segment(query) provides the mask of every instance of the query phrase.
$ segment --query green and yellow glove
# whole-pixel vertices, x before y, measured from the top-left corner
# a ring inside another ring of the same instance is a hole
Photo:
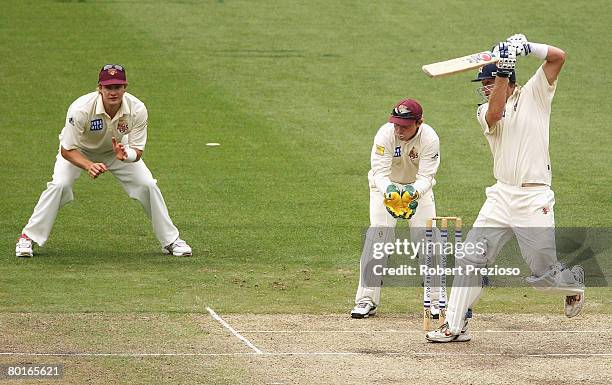
[[[404,186],[404,190],[401,194],[402,200],[404,202],[406,206],[413,201],[417,201],[420,197],[420,196],[419,192],[410,184],[408,184]]]
[[[394,184],[390,184],[387,189],[384,195],[384,204],[389,214],[395,218],[399,218],[405,214],[404,205],[401,197],[401,193],[398,189]]]
[[[406,219],[411,219],[416,212],[416,211],[418,204],[417,200],[413,200],[413,201],[403,208],[403,214],[398,218]]]
[[[410,219],[415,214],[418,204],[417,200],[421,197],[419,193],[411,184],[404,185],[404,190],[401,194],[402,202],[404,213],[402,218],[406,219]]]

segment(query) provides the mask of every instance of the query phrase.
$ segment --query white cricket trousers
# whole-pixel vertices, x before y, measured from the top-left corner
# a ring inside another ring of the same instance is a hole
[[[119,181],[130,198],[139,200],[151,221],[155,235],[162,246],[166,246],[176,240],[179,236],[179,232],[170,219],[167,208],[161,193],[150,171],[142,160],[133,163],[116,160],[114,153],[98,154],[92,154],[82,151],[85,156],[92,161],[106,164],[109,170]],[[52,179],[47,185],[47,189],[42,193],[29,221],[22,231],[40,246],[43,246],[48,239],[58,212],[61,207],[73,200],[72,186],[83,170],[69,162],[58,153],[55,164]]]
[[[476,265],[477,267],[492,266],[497,256],[507,241],[516,236],[522,256],[534,276],[540,277],[557,262],[555,236],[554,206],[555,202],[554,193],[548,186],[528,187],[517,187],[498,182],[486,190],[486,199],[472,228],[466,237],[465,244],[473,244],[486,241],[486,252],[482,255],[467,255],[461,259],[456,259],[456,266]],[[455,277],[451,292],[447,314],[450,331],[458,335],[461,329],[466,311],[476,303],[482,293],[481,277],[477,275]],[[558,287],[556,292],[568,295],[577,294],[583,290],[564,287]]]
[[[364,245],[360,262],[360,280],[355,299],[356,304],[363,300],[369,300],[377,307],[380,303],[381,284],[371,287],[365,286],[367,282],[374,282],[372,269],[373,264],[377,263],[374,256],[373,249],[375,243],[386,243],[395,242],[395,234],[394,230],[398,219],[391,216],[384,205],[384,198],[383,194],[370,184],[370,226],[366,234]],[[425,237],[424,231],[427,219],[435,216],[435,208],[434,195],[432,190],[421,197],[418,202],[418,206],[415,214],[409,221],[411,242],[423,242]],[[432,301],[437,305],[438,292],[434,290],[432,293]],[[380,261],[382,264],[386,264],[386,258]],[[398,188],[403,188],[402,185],[395,183]]]

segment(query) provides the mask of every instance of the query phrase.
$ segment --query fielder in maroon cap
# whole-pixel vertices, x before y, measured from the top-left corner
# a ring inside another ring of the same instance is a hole
[[[170,218],[163,198],[154,178],[142,159],[147,137],[148,112],[143,102],[126,91],[127,81],[125,67],[117,64],[107,64],[100,69],[98,80],[98,89],[75,100],[68,109],[66,120],[60,135],[60,150],[56,160],[52,180],[48,184],[16,244],[16,256],[21,257],[33,257],[33,241],[42,247],[49,237],[55,219],[60,208],[73,199],[72,186],[83,170],[94,180],[108,171],[116,177],[131,198],[139,200],[152,224],[154,232],[162,247],[164,253],[179,256],[192,256],[192,248],[179,237],[179,232]],[[129,227],[123,231],[129,233]]]

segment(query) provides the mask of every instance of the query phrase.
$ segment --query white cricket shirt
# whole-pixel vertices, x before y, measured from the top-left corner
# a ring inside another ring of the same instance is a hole
[[[421,124],[416,135],[408,141],[401,141],[395,134],[393,123],[386,123],[380,128],[375,137],[371,155],[371,169],[368,175],[370,179],[381,193],[385,193],[388,186],[393,182],[403,184],[413,184],[414,188],[423,196],[436,184],[435,177],[440,161],[439,150],[439,139],[433,128],[425,123]]]
[[[477,108],[477,118],[484,131],[485,136],[490,146],[494,161],[494,177],[499,181],[506,184],[519,187],[524,183],[540,183],[550,186],[552,178],[549,151],[549,128],[551,105],[557,82],[550,86],[541,65],[531,79],[522,87],[517,87],[506,103],[503,118],[493,126],[489,128],[485,118],[489,104],[485,103]]]
[[[103,153],[112,152],[112,139],[113,135],[119,143],[127,134],[127,144],[134,149],[144,150],[147,137],[147,124],[148,114],[144,103],[134,96],[128,93],[124,93],[120,108],[112,120],[105,111],[100,93],[96,91],[79,97],[71,104],[68,110],[65,125],[59,136],[61,146],[66,150],[79,149],[95,153]]]

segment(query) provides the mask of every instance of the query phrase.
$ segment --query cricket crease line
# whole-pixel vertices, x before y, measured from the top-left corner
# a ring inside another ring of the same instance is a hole
[[[247,339],[240,334],[234,329],[224,320],[212,309],[210,307],[206,307],[206,309],[212,317],[214,319],[219,322],[222,326],[228,330],[235,336],[244,343],[256,353],[261,354],[264,352],[258,348]]]
[[[0,352],[0,356],[37,356],[60,357],[133,357],[137,358],[144,357],[182,356],[203,357],[228,356],[258,356],[262,357],[269,356],[273,357],[282,356],[365,356],[372,355],[377,356],[422,356],[429,357],[452,356],[480,356],[484,357],[489,356],[526,357],[612,357],[612,353],[535,353],[531,354],[511,353],[468,353],[446,352],[414,352],[410,353],[394,352],[377,352],[373,353],[361,352],[262,352],[211,353],[116,353],[68,352],[64,353],[58,352],[55,353],[51,352],[46,353],[38,352]]]
[[[240,333],[267,333],[271,334],[294,333],[342,333],[382,333],[415,334],[424,334],[423,330],[239,330]],[[490,333],[585,333],[583,334],[592,333],[612,333],[612,329],[608,330],[484,330],[476,331],[472,330],[469,332],[473,334]]]

